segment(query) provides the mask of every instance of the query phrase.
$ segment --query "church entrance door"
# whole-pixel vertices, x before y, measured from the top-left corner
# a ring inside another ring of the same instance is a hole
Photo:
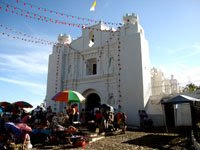
[[[92,93],[88,95],[86,99],[86,106],[85,104],[86,108],[86,111],[88,115],[86,116],[88,116],[87,119],[88,121],[94,119],[93,117],[95,112],[94,113],[94,108],[100,107],[101,103],[101,101],[99,95],[95,93]]]

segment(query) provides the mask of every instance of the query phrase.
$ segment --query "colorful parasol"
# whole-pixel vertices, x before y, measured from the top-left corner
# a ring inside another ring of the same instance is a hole
[[[15,102],[12,104],[22,108],[32,108],[33,106],[27,102],[23,101],[19,101]]]
[[[11,103],[4,101],[2,102],[0,102],[0,106],[4,107],[5,108],[11,105]]]
[[[55,95],[52,99],[52,100],[64,102],[71,103],[71,102],[75,102],[79,103],[84,101],[85,99],[85,97],[83,95],[76,91],[69,90],[65,90],[65,91],[60,92]]]

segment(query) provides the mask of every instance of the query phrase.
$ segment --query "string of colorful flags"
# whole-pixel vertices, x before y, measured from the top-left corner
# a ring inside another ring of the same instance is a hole
[[[57,15],[61,17],[65,17],[65,19],[75,19],[79,21],[82,21],[92,23],[97,23],[101,20],[97,20],[83,17],[72,15],[71,15],[64,13],[52,10],[48,8],[41,7],[30,3],[25,2],[21,0],[16,0],[16,4],[20,4],[25,7],[28,8],[32,9],[36,9],[43,12]],[[123,24],[119,23],[115,23],[113,22],[101,21],[105,24],[112,25],[120,26]],[[96,0],[94,0],[90,9],[90,11],[95,11],[96,4]]]
[[[25,33],[23,33],[14,29],[8,27],[3,25],[4,24],[0,24],[0,27],[3,28],[8,31],[12,32],[16,34],[18,34],[24,37],[26,37],[39,42],[42,42],[50,44],[55,44],[57,43],[47,40],[43,39],[29,35]]]
[[[11,33],[5,32],[0,32],[1,35],[9,37],[13,39],[14,39],[23,40],[21,41],[37,44],[51,45],[55,44],[54,45],[58,44],[58,42],[54,42],[44,39],[43,39],[29,35],[26,33],[24,33],[20,31],[15,30],[1,24],[0,23],[0,27],[5,28],[3,29],[7,30],[11,32],[14,32],[15,34],[19,34],[20,36],[9,34]],[[69,44],[64,44],[70,47],[71,49],[79,54],[82,54],[79,52],[81,51],[74,48]],[[24,37],[19,37],[22,36]]]
[[[13,39],[16,39],[31,43],[40,44],[47,45],[51,45],[54,43],[49,43],[37,40],[30,39],[17,36],[15,36],[5,32],[0,32],[1,35],[9,37]]]
[[[85,27],[89,24],[81,24],[71,23],[63,21],[57,20],[58,19],[53,19],[49,17],[43,16],[36,13],[31,12],[8,4],[3,2],[0,2],[0,4],[2,4],[6,6],[4,9],[5,12],[14,14],[24,17],[37,20],[38,21],[42,21],[47,23],[51,23],[63,25],[67,25],[67,26],[80,28],[85,29],[100,31],[109,32],[115,32],[111,30],[103,30],[91,27]],[[3,7],[1,5],[0,7],[0,11],[3,11]]]
[[[120,32],[118,32],[117,38],[118,44],[117,42],[118,48],[118,53],[117,58],[118,56],[117,60],[118,66],[118,83],[117,81],[118,85],[118,95],[119,99],[118,100],[118,104],[121,105],[121,96],[122,98],[121,89],[121,71],[122,67],[121,69],[121,65],[120,61],[121,63],[120,59],[121,47],[120,36]]]
[[[71,23],[63,21],[57,20],[58,19],[53,19],[49,17],[43,16],[36,13],[35,13],[19,8],[12,5],[7,4],[2,2],[0,2],[2,4],[6,6],[5,9],[4,7],[5,12],[9,12],[13,14],[14,14],[28,18],[33,19],[37,19],[35,20],[46,22],[58,24],[66,25],[74,27],[84,28],[87,24],[79,24]],[[0,5],[0,10],[4,10],[3,9]]]
[[[14,29],[8,27],[2,24],[0,24],[0,27],[3,28],[8,31],[15,33],[15,34],[19,34],[19,35],[24,37],[20,37],[17,35],[11,35],[10,33],[6,32],[1,32],[2,35],[9,37],[13,39],[18,39],[23,41],[32,43],[37,44],[53,45],[53,44],[55,45],[59,43],[57,42],[53,42],[49,40],[44,39],[33,36],[26,33],[24,33],[20,31],[18,31]],[[74,48],[69,44],[64,44],[68,46],[74,51],[81,55],[83,55],[79,52],[81,51]],[[112,40],[115,35],[116,34],[112,33],[110,38],[106,41],[106,43],[111,40]],[[98,48],[104,49],[102,48],[104,48],[109,45],[107,44],[104,45]],[[116,33],[118,32],[117,30]],[[101,53],[102,55],[102,52]]]

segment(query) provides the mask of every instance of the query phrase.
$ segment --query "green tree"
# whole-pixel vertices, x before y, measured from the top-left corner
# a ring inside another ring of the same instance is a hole
[[[199,89],[200,89],[200,86],[198,86],[192,83],[189,84],[188,83],[184,89],[184,91],[189,91],[190,92],[195,91]]]

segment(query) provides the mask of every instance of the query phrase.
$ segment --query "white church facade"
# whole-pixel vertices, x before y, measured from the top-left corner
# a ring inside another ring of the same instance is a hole
[[[159,116],[161,112],[158,111],[154,112],[154,108],[146,108],[155,106],[149,104],[150,99],[152,99],[152,94],[155,95],[160,94],[152,90],[152,82],[156,82],[152,79],[152,75],[149,56],[149,48],[148,43],[145,37],[143,28],[140,26],[138,17],[134,14],[127,14],[123,19],[124,24],[116,30],[108,27],[101,22],[95,25],[82,29],[82,35],[75,40],[71,40],[70,36],[62,35],[58,37],[58,43],[53,46],[53,51],[49,58],[47,89],[45,101],[47,107],[51,106],[55,112],[62,111],[65,105],[64,103],[54,102],[51,98],[60,91],[67,89],[75,90],[83,94],[86,98],[86,103],[80,104],[80,108],[84,108],[89,110],[101,104],[109,104],[117,108],[120,104],[121,110],[127,114],[128,118],[127,123],[133,125],[139,125],[139,121],[138,110],[147,110],[151,115]],[[169,94],[171,92],[169,88],[168,90]]]

